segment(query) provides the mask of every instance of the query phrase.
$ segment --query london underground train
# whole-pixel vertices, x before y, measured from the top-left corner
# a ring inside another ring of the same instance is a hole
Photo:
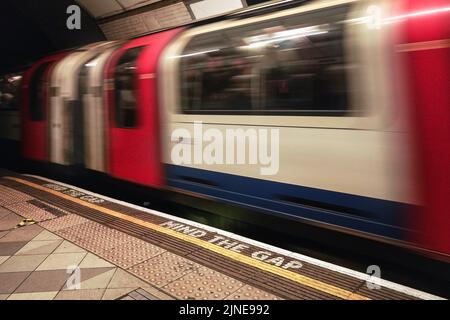
[[[22,126],[22,154],[26,159],[66,166],[81,165],[119,179],[156,189],[170,189],[258,210],[262,214],[270,214],[414,247],[446,257],[450,254],[450,2],[443,0],[359,0],[333,0],[329,1],[308,1],[250,14],[231,15],[222,21],[175,28],[123,42],[105,42],[43,58],[25,72],[22,84],[21,122]]]

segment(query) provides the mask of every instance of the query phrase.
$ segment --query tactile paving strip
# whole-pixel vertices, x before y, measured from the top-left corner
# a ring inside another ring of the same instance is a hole
[[[304,285],[296,283],[294,281],[272,274],[263,272],[258,269],[227,258],[206,250],[200,250],[188,255],[188,258],[198,263],[219,271],[228,274],[245,283],[262,289],[272,293],[275,293],[284,299],[290,299],[299,300],[306,299],[310,300],[317,299],[324,299],[328,300],[333,299],[337,299],[336,297],[316,289],[308,287]],[[215,261],[212,265],[211,261]]]
[[[133,239],[133,237],[119,231],[107,227],[98,223],[92,221],[58,231],[65,237],[67,235],[73,239],[76,235],[76,244],[86,249],[95,253],[103,254],[104,251],[111,249]]]
[[[164,253],[137,265],[128,270],[142,279],[158,287],[162,287],[173,281],[178,279],[188,274],[201,267],[200,265],[177,255],[167,252]]]
[[[41,226],[48,230],[56,233],[61,230],[72,227],[78,225],[90,222],[90,220],[74,214],[71,214],[66,216],[54,219],[50,221],[41,222],[40,225]]]
[[[47,192],[41,190],[37,190],[30,186],[22,185],[16,181],[6,180],[2,180],[1,183],[6,186],[19,189],[27,194],[31,194],[38,199],[42,201],[49,202],[58,207],[63,208],[71,213],[77,214],[87,218],[94,221],[101,223],[108,223],[118,219],[111,217],[95,210],[87,207],[80,208],[80,206],[67,199],[63,199],[59,197],[55,197],[51,195]],[[25,178],[32,180],[29,176]],[[25,200],[27,201],[31,199]]]
[[[159,233],[153,230],[148,230],[142,237],[143,240],[150,242],[159,246],[167,250],[177,254],[177,255],[184,256],[191,254],[196,251],[201,250],[198,246],[182,241],[176,239],[167,235]]]
[[[56,217],[52,214],[27,202],[19,202],[21,203],[17,203],[9,205],[5,205],[4,207],[17,214],[25,218],[32,219],[37,222],[48,220],[55,218]]]
[[[12,204],[20,202],[25,202],[33,199],[34,198],[26,194],[4,186],[0,185],[0,206],[3,206]]]
[[[136,238],[132,238],[132,239],[115,247],[111,249],[105,250],[100,255],[105,259],[125,269],[127,269],[133,266],[143,262],[149,259],[165,252],[166,251],[161,248],[144,241],[140,240]]]
[[[282,300],[282,299],[274,295],[254,287],[253,286],[245,285],[245,286],[239,289],[226,298],[225,300],[278,300]]]
[[[70,214],[70,213],[66,211],[56,207],[47,203],[42,202],[36,199],[35,199],[28,201],[28,203],[46,211],[53,215],[57,217],[61,217]]]
[[[234,292],[243,287],[245,284],[237,280],[206,267],[202,267],[175,281],[174,281],[162,288],[179,299],[190,300],[223,300]]]

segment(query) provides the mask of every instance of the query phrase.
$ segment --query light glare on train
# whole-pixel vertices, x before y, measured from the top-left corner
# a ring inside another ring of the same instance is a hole
[[[173,56],[172,58],[180,58],[189,57],[193,56],[200,55],[208,53],[220,51],[220,49],[210,49],[212,50],[208,50],[197,52],[189,53],[189,54]]]
[[[370,29],[379,29],[383,25],[389,24],[402,21],[409,18],[414,18],[434,14],[445,13],[450,11],[450,7],[436,8],[427,10],[419,11],[401,15],[383,18],[382,17],[382,11],[380,7],[376,5],[372,5],[367,8],[367,16],[360,17],[358,18],[350,19],[344,22],[355,24],[367,24]]]
[[[328,30],[323,30],[317,26],[310,26],[312,27],[307,27],[288,30],[277,32],[272,36],[267,35],[263,36],[253,37],[249,39],[243,40],[249,44],[245,47],[252,48],[260,48],[272,43],[276,43],[297,38],[306,37],[328,33]],[[255,41],[255,39],[261,39],[261,37],[267,39],[262,41]]]

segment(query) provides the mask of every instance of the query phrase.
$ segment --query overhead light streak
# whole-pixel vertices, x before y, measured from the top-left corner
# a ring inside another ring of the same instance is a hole
[[[221,50],[219,49],[210,49],[212,50],[207,50],[203,51],[195,52],[187,54],[174,56],[171,58],[181,58],[194,56],[201,55],[213,52],[217,52]]]

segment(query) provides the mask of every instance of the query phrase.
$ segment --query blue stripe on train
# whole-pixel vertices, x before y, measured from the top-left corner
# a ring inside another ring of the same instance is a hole
[[[263,211],[271,214],[284,215],[326,223],[393,238],[406,240],[406,213],[411,211],[408,204],[337,192],[300,186],[204,170],[172,165],[166,165],[166,172],[169,186],[208,196],[213,198]]]

